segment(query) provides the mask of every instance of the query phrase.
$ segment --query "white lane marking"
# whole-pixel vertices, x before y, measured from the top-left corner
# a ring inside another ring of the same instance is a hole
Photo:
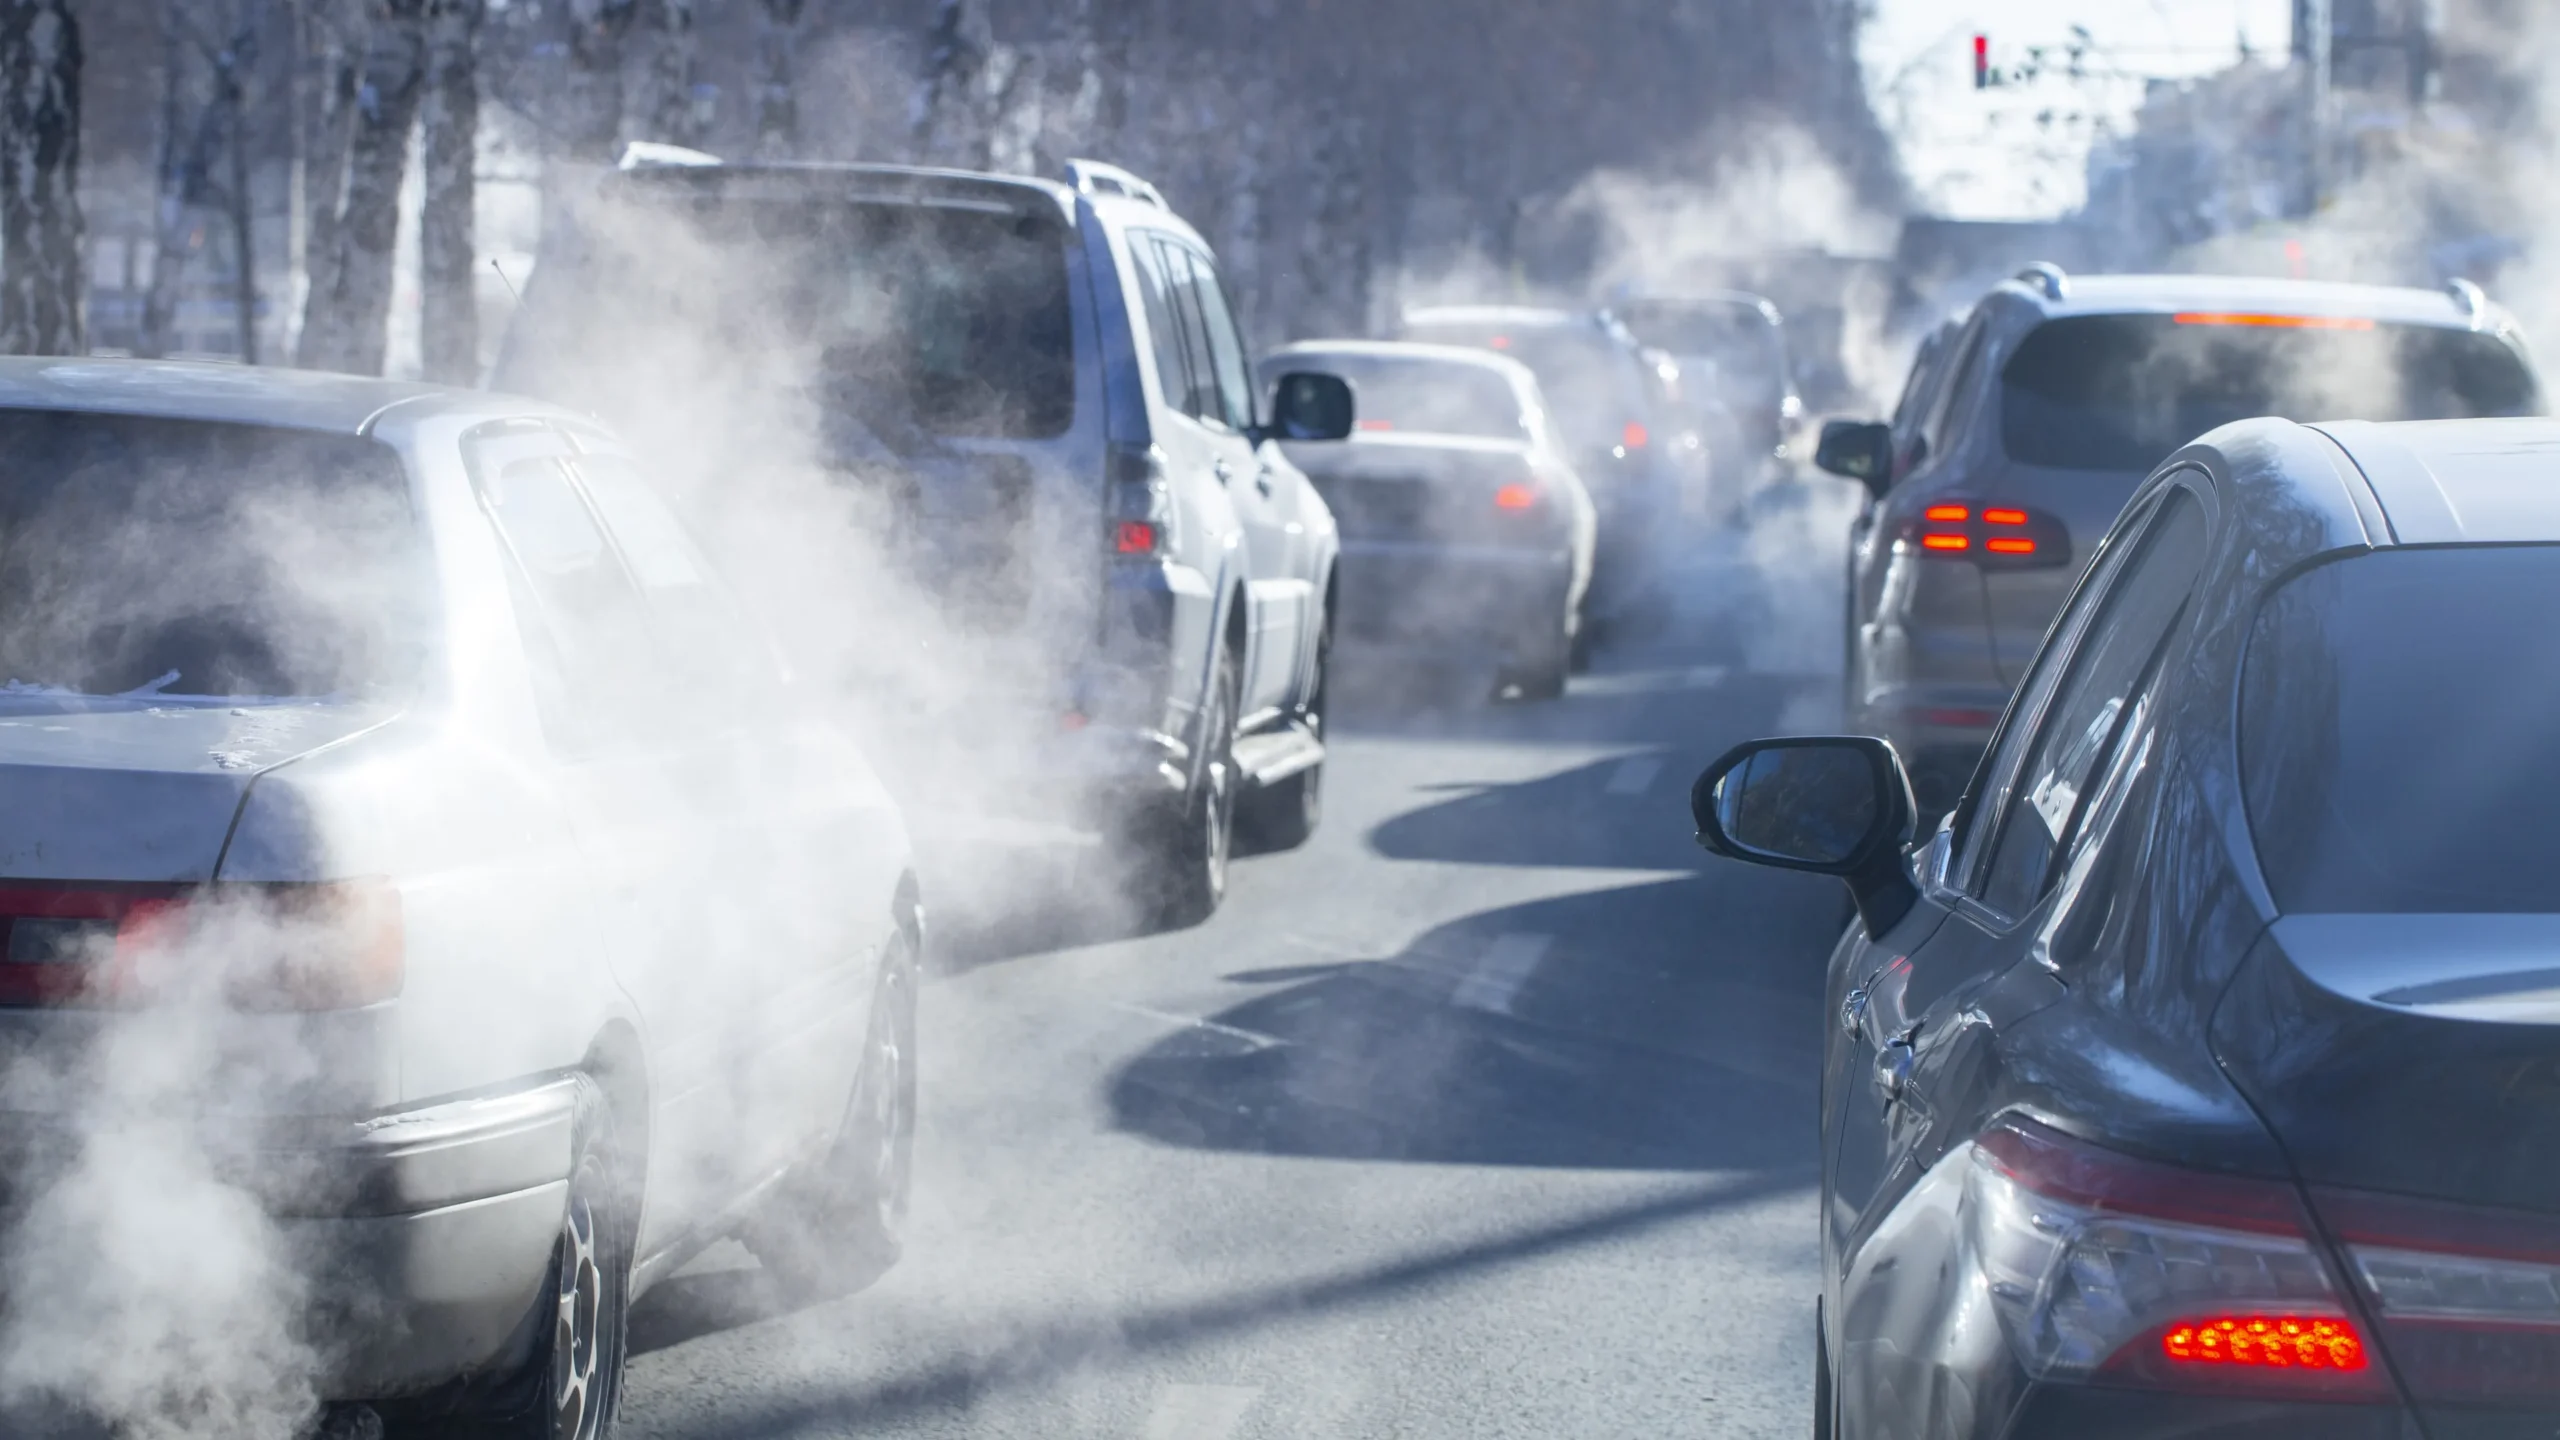
[[[1520,932],[1507,932],[1497,936],[1452,993],[1452,1004],[1508,1015],[1518,993],[1552,945],[1553,936]]]
[[[1288,1043],[1279,1038],[1210,1020],[1158,1009],[1130,1002],[1109,1001],[1109,1007],[1180,1028],[1195,1028],[1250,1044],[1259,1049],[1283,1046]]]
[[[1145,1440],[1228,1440],[1261,1392],[1257,1387],[1177,1384],[1167,1386],[1149,1415],[1144,1433]]]
[[[1615,795],[1636,795],[1644,793],[1652,784],[1663,768],[1661,759],[1653,756],[1635,756],[1623,760],[1615,769],[1606,785],[1607,793]]]

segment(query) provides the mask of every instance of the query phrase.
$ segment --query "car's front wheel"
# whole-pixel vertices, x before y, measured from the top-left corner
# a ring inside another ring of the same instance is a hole
[[[1233,753],[1236,709],[1240,687],[1239,656],[1222,646],[1198,730],[1198,743],[1206,749],[1189,792],[1173,812],[1142,821],[1138,850],[1143,857],[1139,891],[1154,924],[1166,929],[1183,928],[1205,921],[1223,901],[1235,826],[1238,779]]]
[[[1324,761],[1319,762],[1249,794],[1239,809],[1238,824],[1258,851],[1283,851],[1300,847],[1311,837],[1321,820]],[[1319,639],[1308,699],[1301,720],[1319,744],[1325,739],[1330,679],[1330,619]]]

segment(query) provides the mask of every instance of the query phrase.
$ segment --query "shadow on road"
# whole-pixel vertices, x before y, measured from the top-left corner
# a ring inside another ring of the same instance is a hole
[[[1107,1097],[1117,1126],[1171,1145],[1364,1160],[1670,1170],[1788,1170],[1812,1165],[1822,962],[1829,940],[1833,882],[1724,874],[1597,891],[1488,911],[1431,931],[1394,957],[1228,976],[1235,983],[1280,986],[1169,1035],[1127,1063],[1111,1080]]]
[[[1687,798],[1689,782],[1700,767],[1690,751],[1668,750],[1606,760],[1518,783],[1465,787],[1460,793],[1388,819],[1374,827],[1367,838],[1372,849],[1387,858],[1518,866],[1669,870],[1704,869],[1710,858],[1693,844]],[[1620,776],[1647,780],[1638,793],[1620,793]]]

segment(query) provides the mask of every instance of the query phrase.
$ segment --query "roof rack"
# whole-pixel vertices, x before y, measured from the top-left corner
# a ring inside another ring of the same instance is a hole
[[[2018,272],[2014,278],[2038,290],[2047,300],[2058,303],[2069,299],[2069,277],[2062,267],[2052,262],[2039,261],[2030,264]]]
[[[1080,194],[1091,196],[1113,195],[1136,199],[1162,209],[1170,209],[1161,193],[1153,185],[1121,167],[1089,159],[1069,159],[1065,165],[1066,182]]]
[[[660,142],[632,141],[626,143],[617,161],[616,168],[622,171],[650,168],[719,166],[724,163],[718,156],[694,149]]]
[[[2481,286],[2465,278],[2454,277],[2444,287],[2475,327],[2483,323],[2487,317],[2489,302]]]

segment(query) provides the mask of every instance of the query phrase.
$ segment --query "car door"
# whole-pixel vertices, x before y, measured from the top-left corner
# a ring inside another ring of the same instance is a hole
[[[1157,231],[1135,229],[1125,232],[1149,337],[1150,369],[1163,402],[1152,437],[1173,482],[1179,521],[1174,529],[1187,559],[1215,584],[1231,581],[1237,569],[1251,566],[1242,544],[1238,494],[1226,477],[1236,473],[1236,461],[1202,417],[1220,410],[1205,332],[1198,327],[1196,308],[1185,301],[1189,275],[1169,237]],[[1235,535],[1235,554],[1217,548]]]
[[[1201,251],[1176,240],[1161,240],[1195,367],[1208,376],[1208,386],[1195,388],[1195,418],[1207,433],[1214,457],[1211,468],[1231,500],[1244,533],[1251,635],[1241,712],[1247,719],[1286,703],[1294,686],[1301,618],[1310,586],[1295,565],[1302,525],[1292,532],[1294,495],[1282,492],[1287,467],[1265,465],[1252,439],[1255,406],[1249,366],[1211,260]]]
[[[1970,1106],[1998,1031],[2060,997],[2059,981],[2031,956],[2040,916],[2092,796],[2203,570],[2210,511],[2194,489],[2173,484],[2112,542],[2037,662],[1957,817],[1924,857],[1924,899],[1913,909],[1937,913],[1894,931],[1909,947],[1884,946],[1843,995],[1830,1078],[1825,1248],[1840,1330],[1836,1366],[1843,1417],[1866,1406],[1888,1411],[1907,1403],[1923,1377],[1902,1375],[1892,1324],[1900,1287],[1931,1282],[1862,1263],[1863,1249],[1938,1155],[1979,1128]]]

